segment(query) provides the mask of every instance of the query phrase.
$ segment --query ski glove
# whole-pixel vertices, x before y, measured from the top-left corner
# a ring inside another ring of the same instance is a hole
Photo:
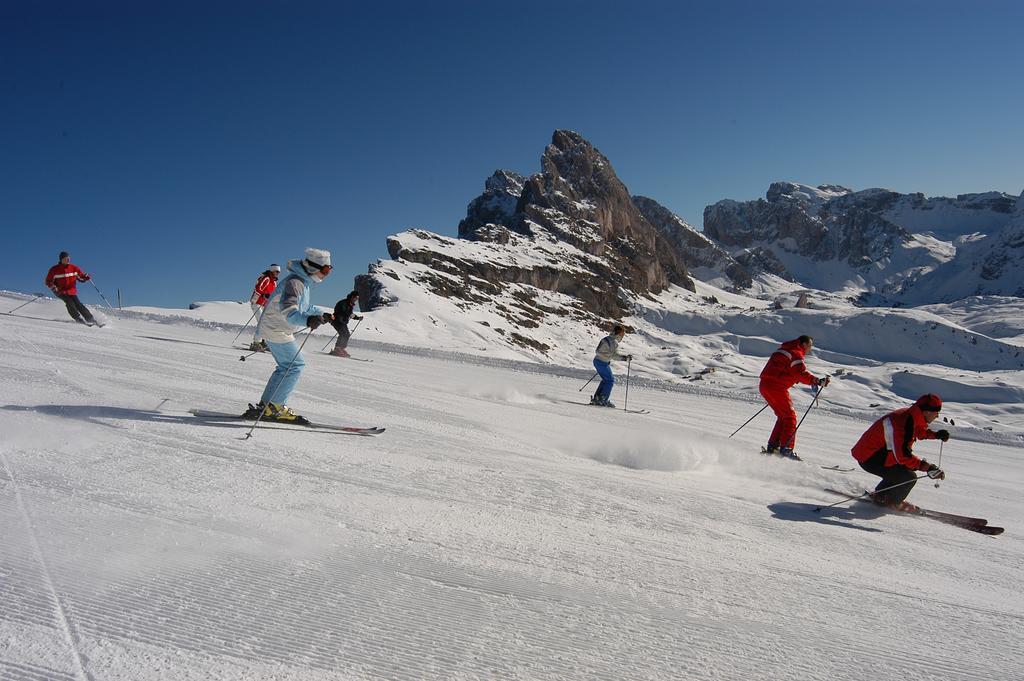
[[[625,356],[625,358],[627,361],[631,361],[633,359],[633,355],[631,354],[629,354]]]
[[[353,315],[352,318],[358,320],[362,320],[363,318],[363,316],[359,315]]]
[[[943,429],[936,431],[935,435],[940,441],[945,442],[949,440],[950,434],[948,430]]]
[[[333,323],[334,319],[334,318],[333,314],[329,313],[323,313],[322,318],[323,322],[327,324]]]
[[[91,279],[91,275],[85,274],[82,279],[84,281],[90,281]]]
[[[825,387],[829,385],[830,379],[829,375],[822,378],[815,377],[814,381],[813,386],[818,387]]]
[[[934,479],[945,480],[945,474],[938,466],[934,464],[930,464],[926,470],[927,474],[929,478]]]
[[[306,324],[311,330],[315,330],[324,323],[322,315],[311,315],[307,317]]]

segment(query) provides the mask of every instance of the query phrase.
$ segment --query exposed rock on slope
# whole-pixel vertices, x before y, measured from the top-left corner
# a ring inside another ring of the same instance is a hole
[[[467,217],[459,224],[459,240],[416,229],[388,237],[388,252],[395,261],[426,266],[404,272],[436,295],[455,299],[468,306],[500,305],[510,310],[507,320],[528,326],[546,315],[578,315],[595,321],[622,318],[637,296],[653,295],[673,284],[695,289],[679,253],[642,214],[604,156],[576,132],[557,130],[541,158],[542,172],[526,178],[509,171],[497,171],[486,181],[484,193],[468,204]],[[388,292],[388,279],[404,276],[400,269],[378,262],[356,280],[366,309],[395,302]],[[565,304],[553,306],[537,302],[539,291],[565,296]],[[498,299],[511,295],[515,300],[515,306]]]

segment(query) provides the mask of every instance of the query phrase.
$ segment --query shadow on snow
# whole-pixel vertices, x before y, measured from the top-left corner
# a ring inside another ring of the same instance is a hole
[[[819,504],[814,504],[790,502],[779,502],[767,506],[775,518],[782,520],[801,522],[811,522],[871,532],[882,532],[880,528],[864,527],[854,522],[860,520],[874,520],[886,514],[885,510],[872,504],[854,504],[845,506],[841,505],[826,507]]]

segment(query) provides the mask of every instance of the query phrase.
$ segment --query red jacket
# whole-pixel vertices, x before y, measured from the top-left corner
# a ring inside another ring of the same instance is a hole
[[[268,275],[263,273],[258,279],[255,285],[253,294],[251,298],[251,303],[257,304],[261,306],[265,306],[276,287],[276,280]]]
[[[857,461],[864,462],[880,450],[885,450],[889,453],[884,463],[886,467],[901,465],[912,470],[927,470],[928,464],[913,454],[913,444],[919,439],[937,439],[936,432],[927,429],[927,424],[919,407],[915,405],[896,410],[876,421],[861,437],[851,451]]]
[[[797,383],[812,385],[816,384],[816,379],[806,368],[804,361],[804,351],[800,344],[798,338],[784,343],[772,354],[760,375],[761,386],[766,388],[787,390]]]
[[[77,295],[77,281],[88,281],[91,277],[83,272],[78,266],[70,263],[66,264],[59,264],[52,266],[45,279],[45,285],[59,295]]]

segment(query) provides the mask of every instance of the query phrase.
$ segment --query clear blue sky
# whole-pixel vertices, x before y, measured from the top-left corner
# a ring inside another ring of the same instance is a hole
[[[158,1],[0,2],[0,220],[7,256],[0,288],[39,292],[45,272],[65,248],[111,298],[120,287],[128,304],[183,307],[193,300],[245,299],[258,273],[313,246],[331,249],[337,268],[315,297],[327,305],[352,288],[352,277],[386,254],[385,237],[414,225],[453,236],[467,204],[482,191],[484,180],[498,167],[533,174],[554,129],[575,129],[603,151],[632,192],[652,197],[700,228],[704,206],[723,198],[750,199],[763,196],[770,182],[781,179],[942,195],[992,190],[1020,193],[1024,186],[1024,2],[1014,1],[845,2],[520,1],[514,2],[276,2]],[[99,300],[90,286],[81,289],[87,302]]]

